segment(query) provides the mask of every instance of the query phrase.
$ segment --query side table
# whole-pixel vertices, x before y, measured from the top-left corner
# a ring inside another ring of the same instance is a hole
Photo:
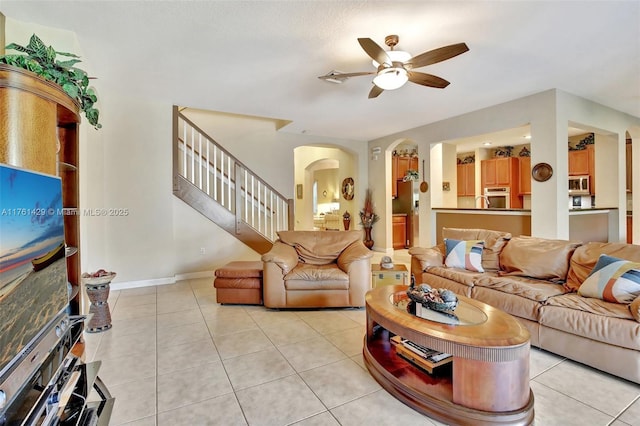
[[[395,264],[393,268],[387,269],[381,267],[380,265],[375,264],[371,265],[372,275],[372,287],[374,288],[386,285],[409,285],[409,274],[405,264]]]

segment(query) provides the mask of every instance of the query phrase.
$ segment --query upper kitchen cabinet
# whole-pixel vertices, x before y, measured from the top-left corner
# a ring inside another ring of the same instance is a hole
[[[531,195],[531,157],[520,157],[519,160],[520,164],[519,165],[520,184],[519,195]]]
[[[468,163],[464,164],[457,164],[457,196],[475,196],[475,163]]]
[[[419,161],[417,156],[401,155],[392,155],[392,197],[395,198],[397,197],[397,182],[402,180],[407,174],[407,170],[412,170],[417,172],[419,169]]]
[[[585,149],[569,151],[568,155],[569,161],[569,175],[572,176],[580,175],[589,176],[590,191],[591,195],[595,195],[595,148],[594,144],[589,144]]]
[[[589,175],[589,151],[586,149],[582,150],[577,150],[569,151],[568,155],[569,161],[569,175]]]
[[[483,187],[510,186],[512,192],[518,192],[520,179],[519,172],[519,160],[515,157],[501,157],[482,161],[481,163],[482,183]]]
[[[408,170],[418,171],[418,157],[406,157],[398,156],[397,159],[396,180],[402,180],[406,175]]]
[[[626,191],[630,193],[632,192],[632,147],[631,140],[627,140],[626,147]]]

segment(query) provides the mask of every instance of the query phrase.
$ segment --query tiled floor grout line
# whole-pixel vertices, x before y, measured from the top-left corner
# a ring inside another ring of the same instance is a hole
[[[158,305],[158,293],[156,288],[155,296],[156,302],[155,328],[156,354],[155,353],[156,362],[155,368],[156,372],[155,381],[155,424],[158,425],[159,409],[159,346],[158,313],[157,307]]]
[[[232,394],[239,408],[245,422],[248,426],[250,424],[244,409],[239,400],[237,394],[237,392],[232,383],[226,366],[221,356],[213,335],[206,321],[206,316],[202,310],[202,306],[198,302],[199,309],[208,331],[209,336],[216,351],[220,360],[221,365],[229,382]],[[242,309],[246,314],[247,312],[243,307]]]
[[[615,422],[616,420],[621,422],[625,424],[628,424],[624,421],[619,419],[622,414],[633,405],[636,401],[640,401],[640,393],[639,395],[619,412],[618,413],[607,425],[608,426]]]
[[[580,404],[591,409],[596,410],[601,413],[609,417],[611,417],[611,419],[608,424],[616,420],[616,416],[612,415],[601,410],[596,407],[590,405],[585,402],[575,398],[559,390],[550,387],[543,383],[536,381],[537,384],[546,388],[556,392],[579,403]]]

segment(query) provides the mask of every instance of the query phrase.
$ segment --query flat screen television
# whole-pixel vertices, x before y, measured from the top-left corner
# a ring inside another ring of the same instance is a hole
[[[61,332],[68,323],[68,300],[69,296],[65,255],[64,228],[61,179],[57,177],[0,164],[0,388],[4,401],[0,400],[0,414],[21,391],[20,386],[24,385],[45,360],[48,352],[60,341]]]

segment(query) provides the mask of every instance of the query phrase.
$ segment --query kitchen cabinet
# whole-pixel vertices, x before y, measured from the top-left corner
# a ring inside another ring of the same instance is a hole
[[[520,178],[519,167],[520,165],[519,158],[513,157],[501,157],[481,161],[481,174],[482,190],[484,193],[484,188],[499,187],[508,187],[510,195],[510,208],[514,209],[522,208],[522,197],[520,197]]]
[[[520,164],[519,165],[520,184],[519,193],[521,195],[531,195],[531,157],[520,157],[519,160]]]
[[[587,149],[581,150],[569,151],[568,155],[569,159],[569,176],[578,175],[589,175],[589,152]]]
[[[518,192],[519,186],[519,162],[517,157],[502,157],[482,161],[481,166],[483,187],[502,186],[509,186],[513,192]]]
[[[632,192],[632,147],[631,143],[627,142],[626,147],[626,191],[630,193]]]
[[[578,175],[589,175],[590,194],[595,196],[595,147],[592,143],[591,145],[587,145],[586,149],[582,150],[569,151],[568,155],[569,159],[569,176]]]
[[[457,164],[457,196],[475,196],[475,163],[468,163],[464,164]]]
[[[481,161],[481,176],[482,190],[487,187],[495,186],[497,185],[496,174],[496,163],[494,159],[489,160],[485,160]]]
[[[406,175],[408,170],[419,171],[419,166],[418,157],[401,156],[397,156],[393,155],[392,158],[392,197],[395,198],[397,197],[397,182],[402,180]]]
[[[402,249],[406,247],[407,241],[407,214],[394,214],[392,219],[393,241],[393,249]]]
[[[405,177],[408,170],[418,171],[418,157],[403,157],[397,156],[397,167],[395,176],[396,180],[401,180]]]
[[[396,199],[397,195],[397,177],[398,161],[398,157],[394,155],[393,157],[392,155],[392,174],[391,178],[392,182],[392,198]]]

